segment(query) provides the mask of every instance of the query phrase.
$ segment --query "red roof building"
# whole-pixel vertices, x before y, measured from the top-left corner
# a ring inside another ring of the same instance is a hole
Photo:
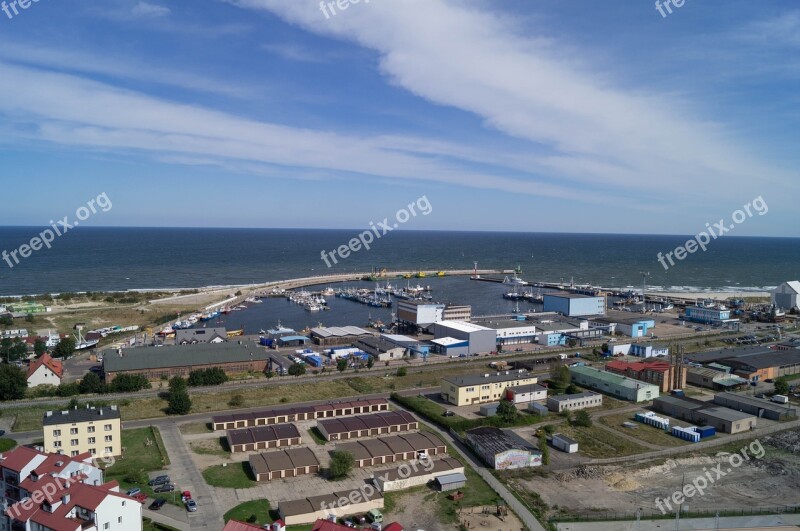
[[[49,354],[45,353],[39,358],[30,364],[27,375],[28,386],[33,387],[44,384],[59,385],[64,372],[63,365],[60,361],[53,359]]]
[[[686,384],[686,372],[684,368],[682,377],[677,388],[673,383],[673,379],[676,368],[668,362],[661,360],[629,362],[615,360],[606,364],[605,370],[612,373],[624,376],[655,385],[657,385],[662,393],[667,393],[673,389],[678,388],[684,388]]]
[[[223,529],[223,531],[264,531],[264,528],[255,525],[234,520],[229,520]]]

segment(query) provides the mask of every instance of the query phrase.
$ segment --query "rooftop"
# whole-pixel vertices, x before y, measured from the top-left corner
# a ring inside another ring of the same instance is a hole
[[[559,395],[548,397],[548,400],[553,400],[557,402],[561,402],[578,399],[595,397],[598,396],[603,396],[598,393],[594,392],[586,392],[582,393],[570,394]]]
[[[774,411],[779,411],[784,413],[793,411],[795,408],[782,405],[778,403],[765,399],[759,399],[754,397],[750,397],[742,394],[727,392],[722,392],[715,395],[715,399],[718,397],[722,399],[731,400],[735,400],[741,403],[757,407]]]
[[[88,422],[121,418],[120,411],[116,406],[96,408],[78,408],[67,410],[46,412],[43,419],[43,426]]]
[[[435,324],[442,326],[455,330],[463,332],[468,333],[479,331],[491,331],[492,329],[479,325],[462,321],[444,320],[446,321],[441,321]]]
[[[522,450],[532,452],[539,452],[532,445],[513,432],[492,427],[480,427],[465,431],[467,439],[472,441],[486,451],[496,454],[510,450]]]
[[[553,297],[571,299],[596,298],[602,298],[600,297],[595,297],[583,294],[563,292],[564,293],[545,293],[543,297]]]
[[[720,363],[737,367],[741,367],[745,365],[756,369],[760,369],[772,367],[781,367],[800,364],[800,350],[773,350],[759,354],[754,354],[728,359],[720,360]]]
[[[728,421],[735,422],[753,418],[753,415],[724,407],[711,407],[702,409],[698,412],[699,414],[717,418]]]
[[[399,479],[404,479],[408,477],[416,477],[431,474],[442,473],[465,467],[462,463],[451,457],[445,457],[431,461],[434,465],[421,466],[415,467],[405,464],[391,469],[379,471],[374,471],[373,478],[384,478],[389,481],[393,481]]]
[[[103,367],[106,372],[114,372],[149,369],[156,369],[197,365],[205,365],[217,363],[228,363],[252,361],[266,361],[270,356],[269,352],[252,341],[232,341],[214,344],[204,343],[156,347],[145,347],[122,349],[122,356],[115,350],[107,350],[104,354]]]
[[[345,326],[343,327],[318,327],[310,329],[312,334],[322,338],[335,337],[356,336],[371,335],[370,332],[359,327],[353,326]]]
[[[469,375],[445,377],[442,381],[447,382],[459,387],[491,383],[496,383],[511,382],[524,379],[537,378],[526,371],[521,370],[519,371],[509,371],[489,373],[482,375]]]
[[[720,360],[727,359],[756,354],[772,353],[774,350],[766,346],[751,346],[747,347],[726,348],[703,352],[686,354],[685,358],[690,361],[695,361],[699,363],[707,363],[716,362]]]
[[[651,384],[609,372],[600,370],[592,367],[582,366],[574,366],[569,368],[570,372],[584,375],[590,378],[597,379],[609,384],[634,389],[650,387],[658,387]]]

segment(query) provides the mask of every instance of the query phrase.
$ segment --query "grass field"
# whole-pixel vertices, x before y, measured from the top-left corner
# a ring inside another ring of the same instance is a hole
[[[163,470],[169,463],[169,459],[163,445],[160,434],[156,428],[150,427],[122,431],[123,458],[118,458],[113,465],[105,469],[105,477],[106,481],[117,480],[120,484],[121,490],[126,491],[133,487],[138,487],[150,497],[156,496],[147,484],[151,472]],[[172,496],[164,496],[170,501]]]
[[[618,432],[626,434],[648,443],[666,447],[684,446],[692,443],[683,440],[673,436],[655,427],[634,421],[634,412],[601,417],[597,420],[602,424],[611,428]],[[622,425],[625,422],[635,422],[636,428],[627,428]]]
[[[565,424],[559,427],[559,432],[578,441],[580,452],[588,457],[597,458],[606,458],[633,455],[650,451],[645,447],[622,438],[616,438],[612,437],[605,431],[598,427],[594,426],[589,428],[569,426]]]
[[[224,437],[217,438],[197,441],[192,441],[188,443],[191,450],[196,453],[202,455],[211,455],[230,459],[230,453],[227,448],[227,443],[223,443]]]
[[[225,522],[232,519],[237,521],[255,524],[262,526],[273,521],[270,515],[271,507],[268,500],[262,499],[242,503],[233,508],[225,513],[223,517]]]
[[[211,486],[225,488],[250,488],[256,486],[257,482],[252,479],[248,461],[228,464],[227,466],[217,465],[205,469],[202,474],[207,483]]]
[[[17,445],[16,441],[12,440],[13,439],[0,438],[0,453],[8,451],[16,447]]]
[[[317,427],[313,427],[308,430],[309,435],[317,444],[324,445],[328,443],[328,442],[322,435],[319,431]]]
[[[213,433],[210,423],[198,422],[194,423],[186,423],[179,425],[179,429],[181,433],[185,435]]]
[[[147,518],[143,518],[142,527],[142,531],[177,531],[176,529],[166,525],[155,522]]]

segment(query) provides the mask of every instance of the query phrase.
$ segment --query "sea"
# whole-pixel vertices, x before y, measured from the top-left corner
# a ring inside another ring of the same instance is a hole
[[[335,273],[378,270],[425,270],[472,269],[476,261],[478,269],[521,269],[521,277],[528,281],[570,282],[617,288],[641,288],[643,271],[647,273],[647,289],[679,293],[691,291],[725,291],[743,296],[749,292],[766,290],[784,281],[800,278],[800,238],[724,237],[710,242],[706,251],[698,251],[666,270],[656,257],[686,243],[688,236],[424,231],[396,230],[374,241],[370,250],[362,249],[328,268],[321,256],[322,251],[336,249],[358,235],[356,230],[167,228],[119,228],[77,227],[55,240],[49,249],[44,248],[17,262],[0,260],[0,296],[87,291],[151,290],[248,284]],[[29,242],[43,229],[32,227],[0,227],[0,251],[10,252]],[[425,284],[452,280],[427,278]],[[462,288],[453,288],[454,299]]]

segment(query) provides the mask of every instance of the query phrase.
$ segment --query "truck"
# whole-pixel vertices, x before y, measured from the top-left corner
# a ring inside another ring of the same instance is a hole
[[[776,394],[771,397],[772,401],[777,403],[784,404],[788,403],[789,399],[788,396],[782,395],[778,395]]]

